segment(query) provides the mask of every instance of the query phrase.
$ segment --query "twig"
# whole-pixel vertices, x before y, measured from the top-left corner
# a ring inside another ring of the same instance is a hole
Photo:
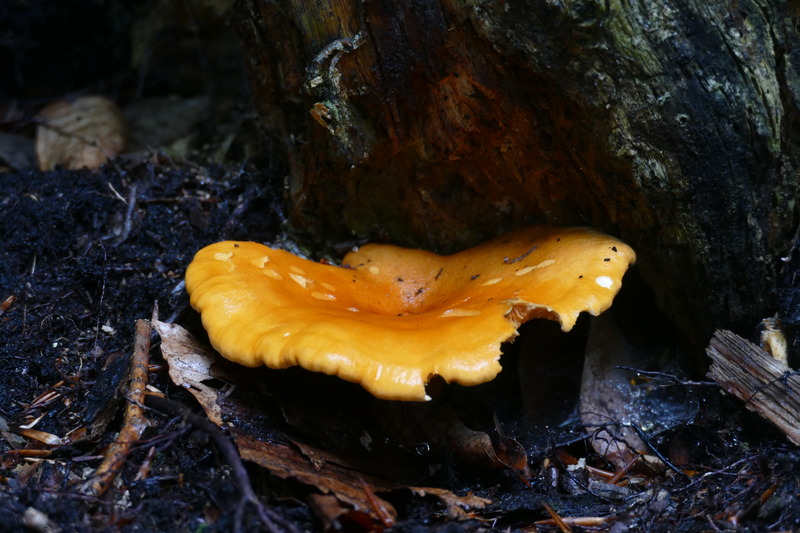
[[[387,528],[392,526],[396,523],[391,511],[384,504],[376,495],[370,486],[364,481],[363,477],[359,476],[359,481],[362,488],[373,511],[379,518],[383,526]]]
[[[605,482],[616,485],[623,477],[627,475],[630,470],[639,459],[640,459],[640,455],[634,455],[632,458],[614,473],[614,475]]]
[[[634,367],[621,365],[617,365],[613,368],[628,371],[634,373],[639,376],[643,376],[650,379],[664,382],[664,386],[669,386],[673,385],[678,386],[718,386],[714,381],[697,381],[685,380],[673,374],[657,371],[649,371]]]
[[[651,443],[643,429],[636,424],[629,424],[634,429],[641,439],[648,447],[651,453],[657,457],[667,468],[687,479],[691,479],[691,477],[671,462],[665,455],[660,452],[656,446]]]
[[[87,485],[83,486],[83,491],[99,497],[107,491],[122,468],[130,452],[132,445],[139,439],[147,424],[142,407],[144,401],[149,361],[150,341],[152,330],[151,322],[140,318],[136,323],[134,347],[130,365],[130,377],[128,389],[125,396],[128,400],[125,413],[123,425],[115,441],[109,446],[104,459]]]
[[[569,527],[570,526],[589,528],[597,528],[606,525],[616,519],[615,517],[610,515],[611,516],[599,517],[559,517],[560,522],[553,518],[536,521],[535,525],[550,526],[548,525],[557,526],[562,523]]]
[[[137,206],[136,198],[137,199],[138,186],[135,182],[129,188],[127,204],[123,228],[121,234],[116,238],[116,243],[120,244],[126,240],[130,234],[133,228],[133,218],[135,214]]]
[[[241,497],[235,512],[235,526],[234,530],[238,533],[242,531],[242,525],[245,507],[250,503],[255,509],[258,517],[268,531],[278,533],[286,531],[300,533],[301,530],[292,524],[287,522],[260,502],[250,482],[248,474],[236,447],[230,438],[217,426],[206,417],[196,413],[186,406],[170,400],[149,394],[146,399],[146,406],[166,414],[180,416],[195,428],[208,434],[214,442],[227,463],[231,467],[233,479]]]
[[[558,513],[548,504],[545,501],[541,504],[551,517],[552,520],[562,533],[572,533],[572,529]]]

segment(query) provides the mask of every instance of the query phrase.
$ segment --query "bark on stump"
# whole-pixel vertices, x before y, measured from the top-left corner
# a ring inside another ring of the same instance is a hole
[[[776,311],[776,282],[781,256],[791,248],[798,221],[798,163],[800,159],[800,42],[797,38],[798,8],[786,1],[763,0],[666,2],[568,0],[557,2],[465,0],[356,1],[240,0],[236,19],[249,61],[253,91],[267,137],[288,154],[288,194],[292,225],[299,236],[319,243],[382,237],[447,253],[524,223],[544,221],[556,224],[593,226],[626,239],[640,254],[638,268],[655,293],[660,306],[698,346],[704,346],[714,326],[753,328],[757,320]]]

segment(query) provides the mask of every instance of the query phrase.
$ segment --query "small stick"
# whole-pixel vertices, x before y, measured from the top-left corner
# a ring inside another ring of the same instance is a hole
[[[636,462],[640,459],[640,455],[635,455],[627,462],[620,468],[616,471],[612,477],[607,480],[607,483],[612,484],[616,484],[626,475]]]
[[[551,517],[551,519],[554,523],[560,530],[563,533],[572,533],[572,529],[568,523],[548,504],[542,501],[542,505]]]
[[[377,497],[371,487],[359,475],[359,481],[369,503],[385,528],[389,528],[395,524],[395,520],[392,511],[385,506]]]
[[[116,439],[108,448],[105,458],[83,490],[96,496],[100,496],[107,491],[122,468],[134,443],[139,439],[147,424],[142,407],[144,401],[149,361],[150,341],[152,330],[152,326],[149,320],[139,319],[136,323],[134,346],[129,372],[130,378],[126,397],[128,401],[126,408],[123,425]]]
[[[138,189],[137,184],[133,183],[129,188],[128,199],[126,202],[127,207],[124,221],[123,230],[116,240],[117,243],[122,243],[128,238],[133,228],[133,219],[137,206],[137,201],[136,203]]]
[[[651,443],[648,437],[642,429],[636,424],[629,424],[634,429],[641,439],[648,447],[651,453],[657,457],[665,466],[677,474],[681,475],[687,479],[691,479],[689,475],[675,465]]]
[[[569,526],[586,527],[599,527],[607,524],[616,519],[612,516],[607,516],[605,517],[559,517],[560,522]],[[556,526],[559,524],[554,518],[536,521],[535,525],[551,525]]]

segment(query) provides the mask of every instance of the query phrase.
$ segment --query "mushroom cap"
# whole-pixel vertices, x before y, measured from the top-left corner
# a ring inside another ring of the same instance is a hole
[[[631,248],[615,239],[584,228],[526,227],[461,252],[447,256],[389,245],[369,244],[345,256],[342,267],[310,261],[257,243],[225,241],[200,249],[186,272],[186,284],[192,306],[199,311],[212,345],[224,358],[251,367],[264,364],[274,369],[298,365],[308,370],[327,373],[360,384],[379,399],[426,401],[425,384],[435,375],[467,386],[492,380],[500,370],[501,343],[516,337],[518,325],[533,318],[557,319],[565,332],[571,329],[581,311],[596,315],[607,309],[621,286],[621,278],[636,256]]]

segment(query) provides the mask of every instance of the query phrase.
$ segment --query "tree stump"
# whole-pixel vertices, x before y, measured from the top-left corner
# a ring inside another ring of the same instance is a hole
[[[800,42],[797,38],[798,8],[787,1],[765,0],[666,2],[570,0],[558,2],[463,0],[361,0],[240,0],[235,19],[249,62],[252,89],[267,140],[287,154],[290,222],[298,237],[317,244],[377,237],[447,253],[528,222],[593,226],[626,239],[639,254],[638,270],[655,293],[658,304],[696,346],[704,346],[715,326],[752,328],[760,318],[776,313],[776,282],[781,256],[791,248],[798,222],[798,163],[800,159]]]

